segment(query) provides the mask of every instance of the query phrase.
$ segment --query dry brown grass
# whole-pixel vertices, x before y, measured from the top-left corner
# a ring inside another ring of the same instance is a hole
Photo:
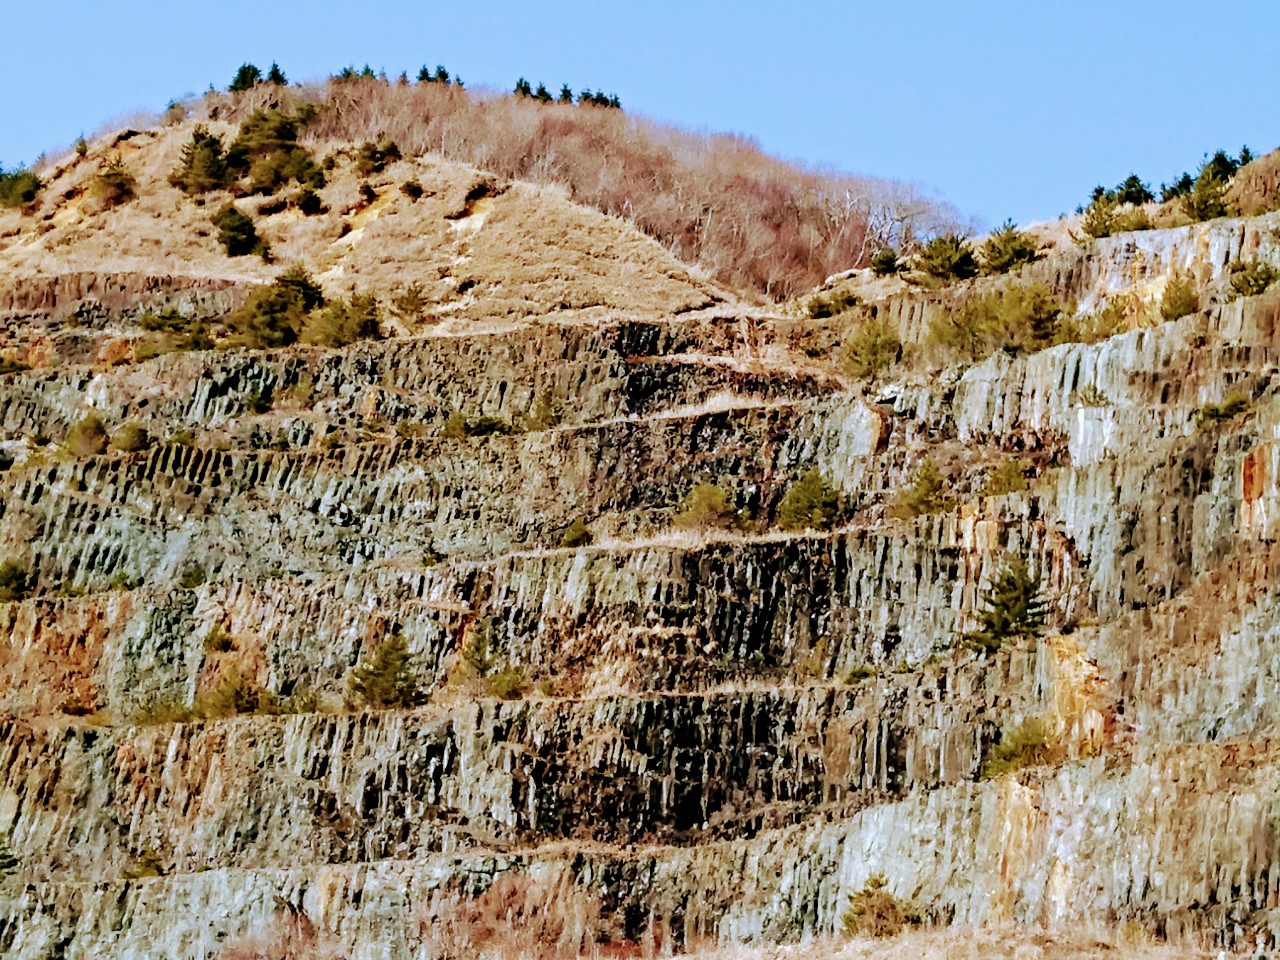
[[[630,221],[689,263],[697,263],[723,282],[780,298],[811,288],[831,274],[862,264],[881,245],[899,240],[906,226],[918,234],[958,220],[954,210],[901,183],[813,171],[767,156],[750,140],[738,136],[694,134],[613,110],[536,104],[509,97],[479,97],[438,85],[404,86],[364,80],[306,92],[322,104],[314,128],[318,134],[352,140],[387,135],[412,152],[429,152],[482,167],[506,177],[564,186],[575,200]]]
[[[813,171],[763,154],[752,141],[736,136],[697,134],[661,125],[617,110],[549,105],[435,84],[402,86],[371,79],[297,89],[263,88],[238,97],[214,94],[186,105],[186,112],[195,119],[237,122],[259,107],[314,102],[320,107],[306,134],[312,141],[354,143],[369,139],[393,138],[407,156],[430,156],[483,169],[503,178],[562,187],[574,201],[629,221],[687,263],[695,264],[724,283],[780,298],[813,287],[829,275],[861,264],[881,245],[958,224],[957,212],[912,186],[890,181]]]
[[[254,931],[227,941],[215,955],[215,960],[342,960],[346,955],[332,938],[317,928],[304,913],[281,909],[271,922]]]
[[[502,874],[485,890],[470,897],[451,890],[439,890],[418,910],[416,917],[423,941],[431,956],[447,960],[489,957],[504,960],[560,960],[619,952],[612,924],[604,916],[600,898],[576,885],[568,870],[539,880],[523,874]]]
[[[1187,945],[1157,944],[1135,927],[1118,930],[1096,929],[1083,925],[1059,930],[1001,926],[972,929],[914,929],[889,939],[819,940],[796,945],[728,948],[686,955],[697,960],[870,960],[1103,960],[1198,960],[1216,955]]]
[[[116,144],[113,136],[95,142],[85,160],[74,158],[46,173],[47,185],[33,217],[0,212],[0,272],[10,283],[23,276],[86,272],[213,277],[250,282],[271,279],[284,265],[300,263],[316,275],[330,295],[369,291],[386,302],[415,282],[425,291],[427,323],[447,320],[500,322],[550,314],[563,318],[627,315],[657,317],[706,305],[722,296],[716,288],[625,223],[570,202],[562,189],[501,181],[464,165],[435,160],[402,160],[368,181],[378,196],[371,205],[357,204],[359,182],[352,157],[340,153],[322,195],[330,212],[309,217],[291,209],[267,216],[257,212],[270,198],[241,198],[236,205],[251,215],[276,256],[275,265],[254,257],[226,257],[209,218],[231,196],[221,193],[206,195],[202,206],[166,181],[196,123],[191,122],[144,132]],[[137,198],[115,209],[99,211],[84,192],[104,157],[119,154],[138,181]],[[399,184],[416,178],[428,193],[415,203],[400,192]],[[343,150],[346,145],[329,141],[310,141],[317,157]],[[491,184],[491,195],[469,205],[465,196],[480,184]],[[235,127],[214,123],[210,129],[230,140]]]

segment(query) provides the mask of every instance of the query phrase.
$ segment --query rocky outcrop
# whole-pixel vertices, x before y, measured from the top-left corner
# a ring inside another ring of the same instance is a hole
[[[1238,257],[1274,257],[1276,220],[1261,218],[1119,237],[1027,267],[1023,275],[1092,307],[1114,296],[1152,297],[1173,272],[1192,271],[1209,292],[1203,312],[1109,338],[857,385],[779,364],[747,345],[763,320],[749,311],[418,337],[330,350],[175,355],[108,369],[83,364],[3,376],[0,546],[31,569],[31,597],[0,605],[0,827],[21,864],[0,890],[0,951],[23,960],[50,956],[205,957],[284,911],[305,918],[356,958],[425,957],[433,910],[483,892],[497,876],[526,875],[596,899],[620,940],[662,933],[663,942],[781,940],[834,931],[851,896],[875,873],[938,922],[1125,920],[1230,946],[1278,935],[1280,595],[1276,295],[1224,302],[1221,268]],[[1029,558],[1048,602],[1043,635],[987,651],[968,643],[988,586],[1011,552]],[[360,711],[344,704],[352,669],[394,632],[406,637],[430,703],[411,710]],[[830,479],[846,508],[829,531],[783,531],[773,522],[788,487],[813,467]],[[114,429],[135,422],[160,440],[146,451],[72,458],[58,444],[90,412]],[[255,713],[174,723],[156,705],[194,703],[232,675],[264,694]],[[684,495],[701,478],[721,483],[739,514],[702,531],[672,528]],[[942,470],[946,508],[910,519],[889,509],[927,456]],[[874,304],[912,342],[955,294],[915,292]],[[988,778],[994,748],[1034,726],[1046,738],[1043,762]],[[1029,489],[982,497],[990,469],[1010,457],[1025,469]],[[487,436],[442,436],[453,412],[502,423]],[[585,522],[592,542],[560,545],[573,521]]]

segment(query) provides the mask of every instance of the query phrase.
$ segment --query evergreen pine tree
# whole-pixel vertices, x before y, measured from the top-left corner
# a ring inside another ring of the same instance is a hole
[[[281,86],[287,86],[288,81],[285,74],[274,60],[266,77],[266,83]]]
[[[693,486],[682,502],[680,511],[674,518],[674,523],[678,528],[701,530],[725,526],[731,522],[733,514],[729,494],[714,484],[707,482],[699,482]]]
[[[207,132],[204,127],[197,127],[193,133],[190,141],[184,146],[179,165],[170,175],[169,183],[189,194],[195,194],[225,187],[230,179],[220,137]]]
[[[614,109],[621,109],[621,104],[620,99],[616,94],[612,94],[608,99],[608,106]]]
[[[885,276],[897,274],[901,269],[901,264],[895,250],[890,247],[883,247],[870,258],[869,267],[876,276]]]
[[[1130,174],[1117,188],[1114,194],[1116,200],[1120,203],[1128,203],[1139,205],[1151,202],[1155,199],[1148,185],[1141,180],[1136,174]]]
[[[438,64],[435,69],[434,82],[445,84],[450,84],[450,72],[442,65]]]
[[[1036,259],[1038,251],[1037,245],[1031,236],[1016,229],[1013,223],[1010,219],[990,235],[982,247],[981,256],[985,271],[992,274],[1004,273]]]
[[[255,225],[250,218],[228,203],[211,217],[212,225],[218,229],[218,240],[223,245],[227,255],[233,257],[265,253],[266,247],[256,233]]]
[[[1093,201],[1085,212],[1082,228],[1085,234],[1096,239],[1107,237],[1116,231],[1117,209],[1118,205],[1112,196],[1105,194]]]
[[[263,78],[261,71],[254,64],[244,63],[237,71],[228,89],[231,93],[245,92],[262,82]]]
[[[42,181],[31,171],[20,168],[6,173],[0,166],[0,207],[22,207],[33,203],[43,186]]]
[[[925,514],[940,512],[951,508],[953,501],[945,492],[943,479],[935,462],[930,458],[926,458],[921,464],[912,485],[899,491],[888,508],[887,514],[894,519],[909,519]]]
[[[1028,332],[1033,345],[1043,345],[1052,341],[1058,330],[1062,317],[1062,306],[1045,286],[1038,284],[1023,294],[1023,304]]]
[[[427,696],[421,688],[415,666],[415,659],[409,650],[404,636],[398,633],[390,636],[376,647],[367,661],[353,669],[349,681],[350,695],[358,702],[373,708],[413,707],[425,702]]]
[[[433,82],[433,78],[430,69],[424,64],[420,69],[417,76],[417,82],[423,84]]]
[[[552,99],[551,95],[544,83],[539,83],[533,95],[535,99],[542,103],[549,103]]]
[[[839,498],[833,487],[817,469],[812,469],[789,487],[779,507],[777,517],[779,526],[786,530],[825,529],[835,520],[839,505]]]
[[[1237,163],[1222,150],[1218,150],[1207,160],[1202,169],[1202,175],[1207,171],[1210,177],[1215,180],[1225,182],[1233,176],[1238,168]]]
[[[1194,184],[1194,188],[1181,196],[1181,205],[1184,213],[1194,221],[1201,222],[1229,215],[1230,211],[1226,199],[1227,177],[1220,176],[1223,167],[1210,161],[1202,169]]]
[[[1169,184],[1161,185],[1161,202],[1167,202],[1187,194],[1194,188],[1194,181],[1189,173],[1184,172],[1181,176]]]
[[[517,81],[514,90],[514,94],[519,97],[531,97],[533,93],[532,85],[523,77],[520,77]]]
[[[559,102],[572,105],[574,101],[574,96],[570,87],[568,84],[563,84],[559,96]]]
[[[923,247],[916,259],[916,267],[922,272],[941,281],[970,279],[978,273],[978,265],[967,240],[956,234],[944,234],[933,238]]]
[[[1007,559],[1002,570],[991,584],[983,599],[983,608],[978,615],[980,629],[967,637],[971,645],[980,650],[995,650],[1007,641],[1037,635],[1043,628],[1046,616],[1046,607],[1040,591],[1040,578],[1032,573],[1025,559],[1016,555]]]

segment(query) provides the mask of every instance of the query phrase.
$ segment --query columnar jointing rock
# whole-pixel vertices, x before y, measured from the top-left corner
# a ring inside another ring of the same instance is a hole
[[[1232,945],[1280,936],[1280,627],[1280,405],[1276,401],[1280,299],[1271,294],[1227,302],[1223,265],[1240,258],[1280,259],[1274,216],[1113,238],[1027,267],[1022,276],[1095,309],[1111,296],[1156,297],[1175,272],[1194,274],[1208,293],[1205,311],[1087,345],[1070,344],[869,386],[761,360],[756,313],[536,325],[469,335],[442,334],[329,350],[174,355],[102,369],[60,343],[70,364],[0,377],[0,547],[30,568],[29,595],[0,607],[0,828],[20,866],[0,884],[0,951],[6,956],[212,957],[227,942],[299,913],[354,959],[427,957],[433,915],[508,875],[598,905],[620,940],[784,940],[836,930],[850,899],[874,874],[939,922],[1125,920]],[[220,316],[245,298],[243,283],[72,275],[12,284],[0,297],[14,344],[42,336],[129,337],[139,311],[160,306]],[[984,652],[969,643],[989,585],[1011,552],[1028,557],[1049,603],[1045,634]],[[341,706],[353,666],[393,633],[404,635],[431,701],[418,709],[354,712]],[[191,704],[233,674],[278,705],[307,692],[316,710],[155,724],[157,703]],[[846,505],[836,529],[795,533],[768,526],[792,483],[817,467]],[[689,533],[671,527],[685,493],[701,479],[722,483],[747,521]],[[70,456],[59,446],[91,412],[115,431],[132,421],[157,440],[147,451]],[[896,294],[875,307],[910,343],[975,283],[958,292]],[[947,470],[946,508],[907,519],[890,508],[928,456]],[[1032,728],[1043,732],[1050,762],[984,778],[995,745]],[[1032,474],[1030,489],[980,497],[989,469],[1012,456]],[[522,681],[509,702],[465,671],[479,660]],[[455,413],[466,418],[471,436],[441,435]],[[577,520],[594,540],[561,546]]]

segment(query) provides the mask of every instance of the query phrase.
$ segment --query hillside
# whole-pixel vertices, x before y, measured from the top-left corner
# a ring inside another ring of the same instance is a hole
[[[0,952],[9,957],[246,958],[711,955],[1193,957],[1278,943],[1280,474],[1280,213],[1086,238],[1059,224],[1055,242],[1006,272],[945,282],[859,270],[781,306],[678,258],[660,242],[561,189],[411,149],[363,173],[366,138],[404,137],[372,120],[345,134],[316,112],[298,139],[324,173],[319,210],[302,212],[302,179],[260,196],[245,188],[266,166],[190,194],[168,181],[199,126],[232,146],[262,101],[202,100],[203,114],[100,138],[46,170],[38,200],[0,215],[0,398]],[[249,217],[272,257],[227,255],[210,216],[230,201]],[[884,942],[848,940],[875,915],[925,927]],[[134,180],[131,197],[104,202],[99,178],[118,159]]]

